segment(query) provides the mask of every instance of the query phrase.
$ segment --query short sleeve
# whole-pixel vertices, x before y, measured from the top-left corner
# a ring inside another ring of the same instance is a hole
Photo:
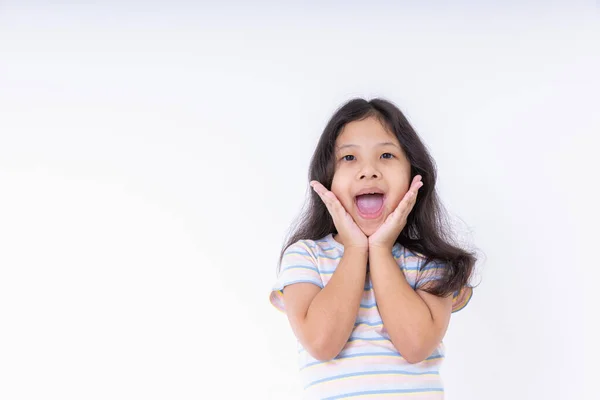
[[[444,264],[433,261],[428,264],[421,270],[420,266],[424,259],[419,263],[419,269],[417,274],[416,289],[421,289],[428,283],[440,279],[446,266]],[[467,284],[459,290],[454,292],[453,296],[452,313],[462,310],[469,302],[473,294],[473,288]]]
[[[318,270],[316,259],[309,246],[304,241],[300,241],[293,244],[287,248],[283,255],[277,279],[270,294],[270,301],[272,305],[282,312],[286,312],[283,300],[283,291],[286,286],[297,283],[311,283],[321,288],[325,287],[324,286]]]

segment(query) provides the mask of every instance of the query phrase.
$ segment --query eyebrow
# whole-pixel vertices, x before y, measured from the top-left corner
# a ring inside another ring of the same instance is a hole
[[[342,149],[356,147],[360,147],[359,145],[353,144],[345,144],[335,148],[337,151],[341,151]],[[381,142],[375,145],[378,146],[393,146],[399,149],[399,148],[395,143],[391,142]]]

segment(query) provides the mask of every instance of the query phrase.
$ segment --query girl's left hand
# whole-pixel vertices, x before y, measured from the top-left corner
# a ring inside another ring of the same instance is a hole
[[[388,216],[384,222],[368,239],[370,250],[374,248],[382,248],[391,251],[397,238],[406,225],[407,218],[415,203],[419,187],[423,186],[421,175],[415,175],[411,186],[395,210]]]

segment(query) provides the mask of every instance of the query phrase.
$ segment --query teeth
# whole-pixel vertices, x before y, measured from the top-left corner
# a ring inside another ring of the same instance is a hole
[[[380,192],[366,192],[364,193],[359,194],[361,195],[357,195],[357,196],[364,195],[368,195],[383,194]]]

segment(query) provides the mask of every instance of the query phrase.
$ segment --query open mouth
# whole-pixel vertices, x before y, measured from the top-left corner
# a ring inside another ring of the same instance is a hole
[[[369,219],[378,217],[382,213],[385,197],[384,193],[378,190],[374,190],[370,191],[368,190],[363,192],[355,197],[355,201],[359,215],[364,218]]]

